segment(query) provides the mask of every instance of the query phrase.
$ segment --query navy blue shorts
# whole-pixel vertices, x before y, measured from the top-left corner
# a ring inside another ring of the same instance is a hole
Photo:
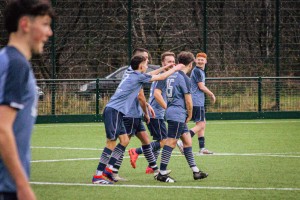
[[[150,122],[147,126],[151,135],[153,139],[159,141],[167,138],[167,133],[166,124],[164,120],[162,119],[158,119],[150,118]]]
[[[17,200],[18,198],[17,199],[17,194],[12,192],[0,192],[0,200]]]
[[[108,107],[106,107],[103,113],[103,115],[105,126],[106,134],[106,138],[110,140],[115,140],[121,135],[126,133],[126,130],[123,122],[123,118],[124,114],[112,108]]]
[[[143,123],[141,118],[137,118],[123,117],[123,119],[125,127],[127,134],[131,136],[135,136],[138,132],[146,131],[146,129]]]
[[[193,106],[193,111],[192,120],[195,122],[203,121],[204,123],[205,119],[205,107],[203,106]]]
[[[180,138],[182,134],[189,132],[188,128],[186,123],[178,122],[170,120],[166,121],[168,122],[168,138],[180,139],[178,138]]]

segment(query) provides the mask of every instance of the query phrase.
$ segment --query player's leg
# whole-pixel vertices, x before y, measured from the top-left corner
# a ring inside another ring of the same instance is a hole
[[[204,134],[205,134],[206,123],[205,114],[205,110],[204,106],[194,106],[193,109],[193,119],[196,123],[196,124],[190,131],[191,137],[193,137],[196,133],[198,137],[199,149],[200,149],[199,154],[213,154],[213,152],[205,148],[205,138]]]
[[[103,173],[107,165],[116,146],[116,139],[120,133],[121,133],[126,130],[122,130],[122,124],[123,122],[119,119],[121,118],[122,120],[122,114],[119,112],[111,108],[105,108],[103,118],[104,116],[104,121],[106,133],[106,138],[107,138],[106,142],[106,146],[103,151],[100,157],[100,161],[99,161],[95,176],[93,176],[93,178],[92,182],[96,184],[110,184],[112,183],[108,181],[103,177]]]
[[[136,160],[137,160],[139,155],[142,154],[143,154],[143,148],[141,145],[141,147],[129,149],[129,153],[132,167],[135,168],[136,166]],[[152,141],[150,144],[153,152],[156,159],[154,160],[156,160],[159,153],[160,145],[160,141]],[[151,135],[156,135],[157,130],[154,129],[155,126],[156,128],[156,119],[150,119],[150,123],[148,124],[147,125]],[[149,143],[149,139],[148,134],[137,134],[137,136],[140,140],[142,143],[142,145],[148,144]],[[146,172],[148,169],[148,171],[153,173],[152,169],[150,166],[149,169],[147,167]],[[143,129],[139,128],[139,131],[145,131],[145,129],[143,125]]]
[[[188,131],[187,126],[186,126],[184,135],[182,133],[181,139],[183,143],[184,149],[183,147],[184,155],[189,165],[193,172],[193,176],[195,180],[200,179],[206,178],[208,175],[207,173],[200,171],[195,162],[194,156],[192,150],[192,139]]]
[[[155,156],[154,155],[152,151],[152,147],[151,146],[149,137],[147,133],[144,125],[142,122],[142,120],[140,120],[138,125],[137,132],[137,136],[140,140],[142,144],[142,150],[145,157],[148,162],[149,166],[154,170],[152,171],[157,171],[158,169],[156,162]]]
[[[162,182],[175,182],[175,180],[168,175],[167,172],[167,167],[169,163],[173,149],[176,147],[176,143],[181,134],[181,132],[183,129],[183,125],[184,123],[173,121],[169,120],[171,121],[168,121],[168,137],[162,151],[160,167],[160,172],[157,176],[156,179]]]
[[[162,119],[156,119],[152,118],[151,120],[150,118],[150,123],[148,124],[147,125],[153,140],[151,143],[152,150],[155,157],[156,162],[160,153],[160,149],[163,148],[167,138],[167,130],[165,121]],[[146,174],[150,174],[154,173],[151,167],[149,165],[146,169]],[[172,172],[170,171],[172,170],[168,170],[168,173]]]
[[[104,171],[103,174],[112,181],[118,182],[117,181],[119,180],[114,179],[113,175],[113,171],[115,163],[122,157],[124,153],[129,142],[129,139],[127,134],[125,133],[118,136],[120,141],[116,146],[112,153],[107,166]]]

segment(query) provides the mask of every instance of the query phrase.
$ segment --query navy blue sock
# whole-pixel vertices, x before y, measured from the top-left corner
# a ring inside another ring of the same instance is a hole
[[[203,137],[199,137],[198,140],[199,141],[199,145],[200,149],[205,148],[205,138]]]
[[[189,130],[189,131],[192,138],[195,134],[195,132],[191,130]]]
[[[137,148],[135,149],[136,153],[140,155],[141,154],[143,154],[143,150],[142,147]]]

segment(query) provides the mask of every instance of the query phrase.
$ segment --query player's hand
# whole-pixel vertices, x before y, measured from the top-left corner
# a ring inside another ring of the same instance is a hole
[[[147,124],[151,123],[150,122],[150,118],[148,114],[148,113],[144,115],[144,119]]]
[[[186,119],[185,123],[187,123],[191,120],[192,116],[188,116]]]
[[[150,104],[148,104],[147,107],[148,107],[148,111],[153,118],[155,118],[156,114],[155,116],[155,111],[154,110]]]
[[[186,66],[182,64],[178,64],[172,68],[176,71],[177,71],[181,70]]]
[[[167,70],[171,69],[176,65],[174,64],[170,64],[168,65],[167,65],[163,67],[165,71],[169,71]]]
[[[213,104],[216,102],[216,98],[214,94],[213,93],[210,97],[212,101],[212,105]]]
[[[19,188],[17,188],[17,196],[19,200],[36,200],[36,197],[32,189],[28,183],[28,186],[24,186]]]

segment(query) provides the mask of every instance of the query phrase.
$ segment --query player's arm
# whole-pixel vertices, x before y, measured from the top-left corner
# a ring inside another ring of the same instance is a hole
[[[183,64],[179,64],[175,66],[169,70],[163,73],[157,75],[153,75],[150,81],[155,81],[164,80],[171,75],[176,72],[184,68],[185,66]]]
[[[190,93],[186,93],[184,96],[186,105],[187,112],[187,116],[186,123],[187,123],[191,120],[192,116],[193,103],[192,102],[192,97]]]
[[[147,104],[146,99],[144,94],[144,90],[142,89],[141,89],[138,95],[138,98],[139,102],[144,114],[144,116],[146,123],[149,123],[150,119],[149,114],[148,116]]]
[[[17,110],[11,107],[4,105],[0,105],[0,154],[3,161],[5,165],[12,177],[16,184],[18,194],[22,193],[28,195],[33,192],[30,186],[20,161],[19,156],[17,150],[15,139],[13,131],[13,123],[15,119],[17,114]]]
[[[157,69],[147,73],[150,75],[156,75],[160,73],[165,70],[167,70],[173,67],[174,65],[175,64],[170,64],[168,65],[167,65],[163,67],[161,67]]]
[[[202,91],[210,97],[213,103],[214,104],[216,100],[216,98],[214,94],[205,86],[203,82],[198,82],[198,86],[201,91]]]
[[[155,89],[154,92],[154,97],[157,102],[162,108],[166,109],[167,107],[167,105],[163,98],[162,93],[163,92],[159,89]]]

